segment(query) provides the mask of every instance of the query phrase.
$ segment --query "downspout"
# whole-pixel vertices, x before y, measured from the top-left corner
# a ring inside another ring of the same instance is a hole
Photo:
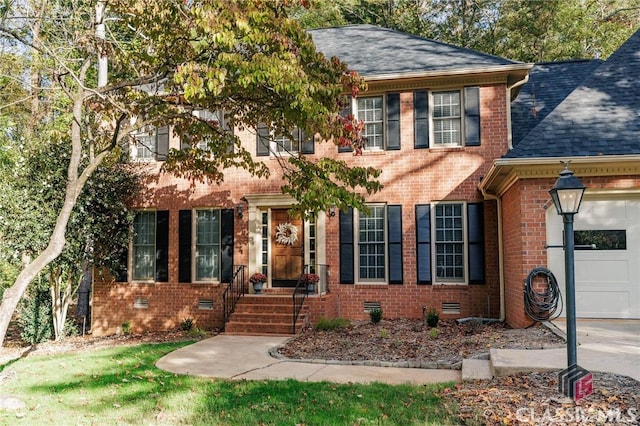
[[[499,271],[500,304],[500,312],[499,321],[504,323],[506,316],[505,291],[504,264],[504,251],[503,236],[502,213],[502,202],[500,197],[487,193],[484,188],[480,188],[484,198],[488,200],[495,200],[497,204],[497,216],[498,222],[497,226],[498,236],[498,249]]]
[[[517,96],[517,92],[515,96],[512,96],[514,90],[527,83],[529,79],[529,74],[527,73],[525,77],[517,81],[511,85],[507,85],[506,97],[507,97],[506,107],[508,120],[507,121],[508,148],[510,151],[513,147],[512,133],[511,110],[511,103]]]

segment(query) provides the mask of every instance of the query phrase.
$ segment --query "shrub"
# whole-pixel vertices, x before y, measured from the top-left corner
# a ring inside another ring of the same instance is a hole
[[[194,327],[189,330],[188,331],[188,336],[192,338],[194,338],[201,339],[207,337],[208,333],[203,329],[199,327]]]
[[[378,324],[382,319],[382,310],[378,308],[369,311],[370,319],[373,324]]]
[[[429,330],[429,334],[432,339],[436,339],[438,336],[438,330],[437,328],[433,328]]]
[[[348,319],[342,318],[320,318],[313,326],[314,330],[321,331],[327,331],[334,330],[347,327],[351,325],[351,323]]]
[[[131,330],[131,323],[130,321],[126,321],[120,326],[122,327],[122,331],[125,336],[130,334]]]
[[[33,345],[49,340],[53,334],[53,325],[51,311],[51,297],[48,288],[39,288],[37,287],[27,295],[21,303],[19,311],[19,318],[18,323],[22,330],[21,334],[21,338],[26,342]]]
[[[439,315],[437,311],[434,307],[430,307],[427,313],[426,317],[426,321],[429,327],[436,327],[438,323],[439,319]]]
[[[191,318],[186,318],[180,323],[179,328],[180,331],[191,331],[194,325],[194,320]]]

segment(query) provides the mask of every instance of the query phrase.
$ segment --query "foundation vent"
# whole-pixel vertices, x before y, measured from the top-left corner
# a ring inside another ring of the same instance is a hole
[[[201,310],[213,310],[214,306],[214,303],[212,299],[199,299],[198,304],[198,309]]]
[[[148,309],[149,305],[148,299],[146,298],[136,298],[134,302],[134,308],[137,309]]]
[[[442,314],[460,314],[461,312],[460,303],[452,302],[446,302],[448,303],[443,303],[442,306],[441,310]]]
[[[364,305],[364,311],[366,312],[370,312],[377,309],[380,310],[381,308],[381,304],[378,300],[378,302],[366,302],[365,300]]]

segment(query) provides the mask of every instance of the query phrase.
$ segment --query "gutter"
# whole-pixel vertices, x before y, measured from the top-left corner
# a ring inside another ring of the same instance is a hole
[[[520,64],[504,65],[490,66],[474,68],[461,68],[448,70],[422,71],[400,73],[378,74],[372,75],[360,74],[367,82],[374,82],[388,80],[403,80],[420,78],[441,77],[466,76],[479,74],[508,73],[527,71],[524,83],[528,80],[528,72],[533,66],[533,64],[521,63]],[[519,86],[518,81],[508,88]]]

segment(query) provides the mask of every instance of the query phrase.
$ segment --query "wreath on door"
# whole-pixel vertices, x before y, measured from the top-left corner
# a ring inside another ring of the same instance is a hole
[[[287,222],[288,223],[282,223],[277,226],[276,235],[276,242],[280,244],[287,245],[293,245],[298,239],[298,230],[296,226],[292,224]]]

